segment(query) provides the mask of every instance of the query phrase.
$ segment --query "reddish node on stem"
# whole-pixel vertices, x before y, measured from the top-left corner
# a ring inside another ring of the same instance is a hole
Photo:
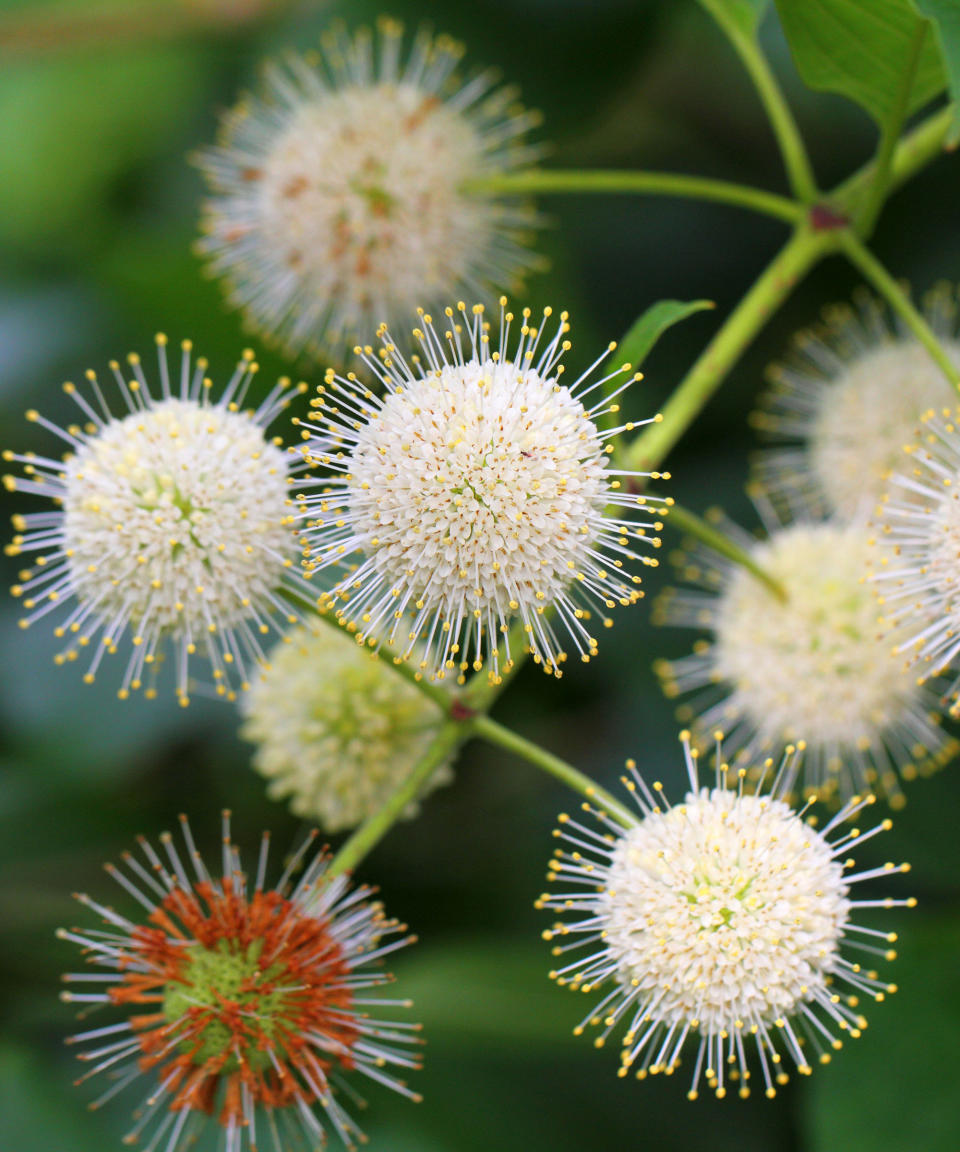
[[[846,228],[850,222],[848,217],[829,206],[821,203],[813,205],[810,210],[809,218],[812,228],[816,231],[831,231]]]
[[[449,714],[451,719],[458,721],[465,721],[473,718],[476,714],[476,710],[459,699],[452,701]]]

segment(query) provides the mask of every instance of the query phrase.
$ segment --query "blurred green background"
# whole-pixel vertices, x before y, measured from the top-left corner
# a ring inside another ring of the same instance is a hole
[[[794,1082],[775,1100],[685,1102],[686,1072],[641,1084],[616,1078],[617,1056],[570,1036],[584,1006],[547,980],[546,918],[531,907],[543,884],[555,815],[573,799],[526,764],[474,745],[462,757],[456,783],[429,798],[417,825],[400,825],[358,870],[421,938],[395,965],[429,1038],[419,1107],[371,1087],[369,1115],[360,1116],[374,1147],[395,1152],[573,1152],[604,1147],[682,1152],[954,1152],[960,1146],[954,1041],[960,1022],[960,836],[960,767],[914,784],[893,833],[864,846],[863,860],[911,859],[915,870],[901,886],[921,898],[918,910],[903,918],[898,995],[870,1011],[871,1028],[809,1081]],[[0,400],[5,446],[39,447],[22,410],[68,411],[59,384],[130,350],[149,351],[155,330],[193,339],[221,380],[250,338],[192,255],[201,182],[185,155],[213,138],[217,114],[254,82],[262,58],[285,47],[312,47],[327,20],[342,14],[354,26],[381,11],[368,1],[180,0],[61,4],[27,1],[0,6]],[[0,603],[0,1014],[0,1147],[5,1152],[100,1152],[120,1145],[137,1092],[94,1115],[83,1108],[93,1092],[71,1088],[77,1067],[61,1040],[72,1028],[71,1010],[57,1001],[59,972],[77,967],[72,947],[54,940],[55,927],[78,920],[70,894],[76,888],[122,903],[100,868],[141,832],[154,836],[187,810],[199,841],[215,846],[220,808],[233,808],[237,841],[253,851],[262,827],[271,827],[277,844],[293,844],[303,830],[284,808],[266,800],[228,704],[118,701],[110,675],[85,688],[74,666],[54,668],[49,630],[18,631],[16,605]],[[753,92],[725,42],[692,0],[393,0],[388,13],[464,38],[470,66],[493,64],[544,112],[550,164],[655,167],[714,175],[784,190],[779,161]],[[734,209],[666,200],[568,198],[541,203],[551,222],[539,241],[553,268],[530,284],[531,304],[570,308],[574,325],[571,372],[657,298],[713,298],[719,307],[669,332],[630,400],[637,415],[654,412],[783,238],[783,227]],[[688,651],[692,636],[651,630],[647,603],[621,614],[592,665],[572,667],[559,684],[528,666],[498,707],[497,715],[614,788],[624,758],[680,790],[676,724],[649,670],[653,657]],[[742,491],[750,445],[745,419],[767,363],[829,302],[847,297],[857,281],[838,259],[817,270],[772,321],[670,460],[672,494],[696,511],[719,502],[749,527],[755,520]],[[894,198],[880,225],[875,246],[890,268],[920,289],[960,271],[956,157],[942,159]],[[867,119],[850,105],[802,89],[773,18],[762,36],[810,142],[818,175],[827,186],[869,156],[874,141]],[[264,355],[264,383],[291,366]],[[668,581],[668,565],[647,578],[648,598]],[[302,363],[296,371],[316,382],[322,369]],[[87,35],[92,14],[105,13],[99,34]],[[5,494],[5,517],[24,505]]]

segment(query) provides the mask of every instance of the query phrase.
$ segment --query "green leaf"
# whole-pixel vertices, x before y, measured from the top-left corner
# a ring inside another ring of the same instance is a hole
[[[947,139],[947,147],[954,148],[960,141],[960,5],[957,0],[911,0],[918,12],[932,21],[934,25],[945,65],[950,93],[955,106],[954,117]]]
[[[722,25],[733,25],[748,36],[755,36],[758,25],[769,4],[769,0],[700,0],[701,5]]]
[[[640,367],[664,331],[693,314],[714,308],[715,304],[707,299],[688,302],[665,300],[650,306],[634,323],[618,346],[618,355],[635,369]]]
[[[928,21],[919,18],[910,0],[776,0],[776,4],[796,66],[806,84],[815,89],[838,93],[860,104],[882,128],[897,128],[897,120],[925,104],[944,89],[946,80],[941,54]]]

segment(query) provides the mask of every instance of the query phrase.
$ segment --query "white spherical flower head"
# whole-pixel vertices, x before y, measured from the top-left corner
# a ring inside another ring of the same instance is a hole
[[[182,628],[197,636],[213,620],[228,628],[248,614],[235,589],[245,588],[247,600],[263,596],[277,584],[285,553],[289,553],[285,506],[288,498],[286,456],[278,447],[265,442],[262,429],[241,413],[172,398],[112,422],[65,463],[63,538],[75,579],[86,572],[85,596],[101,604],[104,611],[127,612],[136,623],[149,616],[156,629]],[[112,540],[136,553],[136,562],[123,582],[116,581],[116,569],[102,562]],[[206,596],[190,596],[186,589],[206,586]],[[249,537],[259,538],[261,548],[250,547]]]
[[[351,376],[344,380],[331,373],[314,407],[321,423],[307,426],[309,462],[341,471],[342,478],[318,481],[319,493],[303,500],[304,542],[311,568],[346,562],[349,568],[331,594],[340,615],[374,643],[383,638],[406,656],[422,642],[421,668],[434,674],[487,667],[494,681],[511,662],[507,622],[516,615],[522,621],[528,647],[549,672],[558,672],[565,655],[556,625],[564,629],[585,661],[597,647],[588,625],[590,604],[602,611],[637,601],[639,578],[626,572],[625,561],[653,562],[632,550],[631,540],[656,545],[646,534],[660,523],[607,518],[608,507],[656,506],[663,501],[622,491],[620,473],[608,468],[609,438],[621,428],[600,431],[595,421],[600,411],[618,409],[607,391],[588,410],[580,397],[614,380],[628,365],[584,387],[585,374],[570,390],[559,383],[561,356],[568,346],[566,313],[541,349],[541,334],[524,311],[518,348],[508,354],[512,314],[502,313],[499,348],[491,348],[482,308],[447,310],[448,329],[441,338],[426,315],[416,333],[425,359],[409,365],[396,352],[386,331],[381,361],[367,347],[363,358],[387,388],[382,401]]]
[[[71,448],[63,461],[6,453],[24,464],[25,478],[7,478],[8,487],[54,499],[57,510],[15,517],[18,533],[8,552],[41,552],[14,590],[28,610],[23,626],[62,606],[66,611],[55,632],[71,641],[58,660],[74,659],[82,648],[94,649],[86,680],[92,680],[104,654],[115,651],[124,632],[132,632],[132,650],[119,694],[139,688],[146,670],[152,681],[166,640],[174,641],[177,693],[186,703],[188,658],[200,648],[210,659],[218,693],[233,696],[231,672],[246,682],[248,664],[264,658],[257,636],[298,617],[277,593],[283,588],[303,596],[308,587],[295,570],[296,545],[290,529],[289,456],[265,437],[264,427],[286,405],[291,383],[284,378],[257,411],[241,411],[240,404],[257,366],[247,352],[219,401],[211,404],[203,359],[192,362],[190,342],[183,344],[179,390],[172,391],[164,337],[158,337],[160,395],[152,395],[138,356],[130,356],[131,378],[126,380],[117,364],[110,365],[129,412],[120,418],[110,415],[94,373],[87,374],[93,405],[70,383],[64,387],[84,413],[85,426],[60,429],[32,411],[27,416],[60,436]]]
[[[858,317],[847,309],[836,309],[825,330],[801,333],[792,359],[771,369],[772,389],[755,419],[759,426],[778,440],[800,442],[760,454],[756,463],[756,478],[774,501],[788,508],[812,510],[854,519],[871,511],[887,489],[887,476],[900,464],[904,447],[928,408],[954,403],[953,389],[927,351],[910,334],[891,331],[879,305],[871,302]],[[950,359],[960,366],[960,342],[956,337],[956,301],[950,289],[943,287],[930,294],[926,307],[927,317],[939,335]]]
[[[911,663],[911,674],[923,681],[948,672],[953,679],[943,698],[952,700],[951,714],[960,712],[960,642],[960,494],[960,409],[946,408],[925,414],[920,442],[909,446],[900,470],[891,476],[890,493],[878,510],[882,527],[872,573],[880,599],[883,622],[896,643],[896,651]]]
[[[537,152],[522,141],[537,118],[516,106],[512,92],[494,89],[491,75],[479,75],[462,87],[452,75],[463,49],[447,38],[418,34],[406,64],[402,64],[402,27],[389,19],[381,22],[378,46],[366,31],[349,40],[341,29],[330,33],[318,58],[292,57],[267,69],[265,97],[245,100],[225,120],[221,143],[198,158],[214,196],[207,204],[201,249],[211,257],[213,271],[224,276],[233,302],[245,309],[253,324],[295,351],[322,346],[337,354],[377,323],[407,315],[418,301],[440,301],[480,284],[486,291],[511,286],[537,261],[523,249],[524,234],[536,224],[535,214],[522,203],[503,203],[467,185],[530,161]]]
[[[257,745],[253,766],[270,781],[269,791],[272,798],[289,798],[292,811],[301,817],[318,820],[331,833],[354,826],[371,816],[407,777],[430,744],[443,718],[441,709],[385,662],[339,629],[318,625],[318,632],[302,627],[294,630],[269,653],[269,665],[240,700],[245,721],[240,734]],[[453,778],[447,761],[435,770],[421,796]],[[419,805],[412,805],[405,814],[414,817]]]
[[[711,630],[712,639],[681,660],[657,664],[669,694],[701,690],[682,714],[694,716],[700,734],[722,725],[729,733],[728,750],[752,761],[774,747],[803,738],[808,746],[802,782],[808,787],[843,800],[866,790],[880,792],[898,806],[903,800],[899,780],[943,763],[957,750],[930,715],[937,697],[918,683],[881,629],[881,608],[866,578],[871,552],[869,532],[863,524],[798,523],[774,531],[766,541],[747,541],[750,556],[781,588],[779,597],[746,569],[707,555],[699,571],[714,594],[682,592],[663,601],[666,622]]]
[[[695,1098],[702,1078],[722,1098],[729,1080],[738,1081],[740,1096],[750,1095],[750,1047],[755,1048],[767,1096],[784,1080],[781,1048],[791,1057],[800,1072],[809,1073],[813,1054],[824,1063],[841,1044],[840,1033],[858,1036],[866,1021],[853,1009],[863,993],[880,1001],[893,988],[843,954],[862,936],[892,942],[896,935],[850,923],[854,907],[913,905],[914,900],[851,901],[848,891],[855,882],[907,868],[890,864],[856,873],[849,852],[858,844],[890,826],[890,822],[828,838],[841,822],[872,802],[872,797],[854,800],[820,833],[779,796],[795,775],[798,750],[788,747],[770,793],[745,794],[742,769],[732,784],[718,744],[715,787],[699,787],[696,755],[683,735],[690,790],[681,804],[667,805],[660,783],[649,788],[631,761],[626,782],[640,809],[640,819],[624,827],[598,811],[603,836],[563,815],[558,835],[574,847],[556,852],[548,879],[583,889],[545,894],[538,905],[577,916],[545,933],[548,939],[583,936],[553,950],[558,954],[590,944],[590,953],[551,974],[560,982],[590,993],[608,981],[614,986],[575,1031],[581,1032],[588,1022],[602,1027],[598,1047],[621,1022],[625,1024],[620,1075],[672,1072],[689,1037],[699,1038],[689,1096]]]
[[[702,789],[677,807],[654,813],[625,833],[613,850],[601,904],[607,947],[620,961],[618,979],[622,985],[642,988],[647,994],[665,990],[658,1011],[670,1025],[696,1019],[704,1031],[719,1033],[735,1018],[768,1024],[794,1012],[812,993],[825,993],[849,909],[841,863],[834,861],[830,846],[783,801],[717,789]]]

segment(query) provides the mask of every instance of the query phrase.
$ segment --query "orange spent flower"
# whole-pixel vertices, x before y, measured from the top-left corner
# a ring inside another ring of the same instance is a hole
[[[290,878],[306,857],[316,834],[298,851],[274,889],[264,889],[270,836],[264,835],[252,890],[230,838],[229,813],[224,814],[222,878],[213,879],[196,849],[186,818],[180,817],[193,881],[168,832],[160,836],[166,863],[143,837],[139,842],[148,867],[131,854],[124,854],[125,872],[111,865],[107,871],[148,911],[148,924],[138,924],[82,894],[76,898],[99,914],[110,931],[62,930],[59,935],[83,946],[87,961],[107,971],[69,974],[63,978],[71,984],[108,984],[106,991],[63,993],[65,1001],[124,1007],[129,1013],[125,1021],[80,1033],[67,1042],[95,1043],[79,1059],[96,1062],[78,1083],[106,1070],[113,1083],[91,1107],[97,1107],[144,1074],[155,1070],[157,1079],[125,1140],[133,1143],[149,1130],[146,1152],[173,1152],[188,1145],[208,1117],[215,1116],[223,1130],[223,1152],[256,1152],[258,1126],[267,1131],[277,1152],[289,1146],[282,1132],[313,1146],[324,1141],[331,1125],[349,1148],[363,1135],[334,1097],[332,1083],[343,1072],[357,1071],[417,1100],[405,1083],[382,1069],[389,1066],[419,1067],[403,1046],[417,1043],[417,1025],[371,1020],[365,1008],[378,1004],[410,1004],[369,998],[365,990],[391,981],[374,963],[413,938],[383,940],[406,929],[385,916],[366,888],[351,889],[345,876],[326,877],[328,857],[315,854],[294,886]]]

